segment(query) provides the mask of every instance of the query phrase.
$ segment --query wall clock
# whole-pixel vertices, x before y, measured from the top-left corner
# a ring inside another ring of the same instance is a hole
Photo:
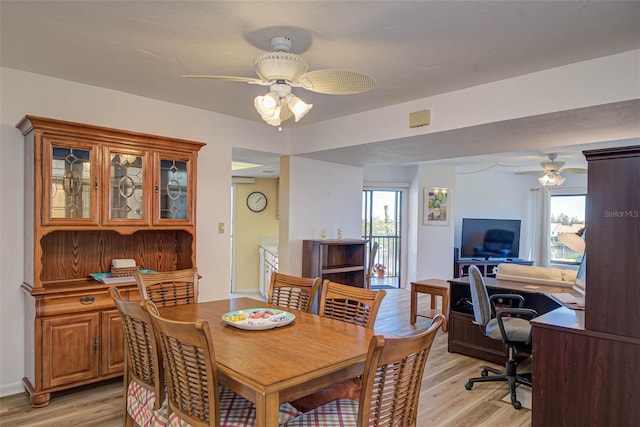
[[[266,208],[267,204],[267,199],[265,195],[261,192],[256,191],[249,194],[247,198],[247,205],[250,210],[254,212],[261,212]]]

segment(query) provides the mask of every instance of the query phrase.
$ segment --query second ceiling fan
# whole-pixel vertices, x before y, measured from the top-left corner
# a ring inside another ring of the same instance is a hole
[[[310,91],[324,94],[345,95],[362,93],[373,88],[376,81],[370,76],[357,72],[331,69],[308,71],[308,63],[300,56],[290,52],[292,43],[290,38],[278,36],[271,39],[272,52],[266,52],[254,58],[253,63],[255,71],[259,78],[207,75],[186,75],[182,77],[191,78],[222,80],[269,86],[269,92],[263,96],[257,96],[254,100],[254,106],[265,122],[273,126],[278,126],[284,121],[294,116],[296,123],[312,108],[313,104],[307,104],[292,93],[291,89],[299,87]]]
[[[587,173],[587,169],[581,168],[563,168],[565,162],[561,161],[556,161],[557,156],[556,152],[547,154],[548,160],[541,162],[540,164],[543,170],[529,171],[518,172],[515,174],[543,174],[543,176],[538,179],[541,185],[546,186],[558,186],[564,183],[565,179],[560,173],[580,173],[582,174]]]

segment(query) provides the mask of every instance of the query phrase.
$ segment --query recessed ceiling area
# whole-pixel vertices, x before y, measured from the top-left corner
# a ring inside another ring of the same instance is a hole
[[[300,154],[300,156],[317,160],[367,168],[386,166],[405,167],[427,162],[462,166],[462,170],[476,170],[492,166],[509,173],[519,172],[538,166],[548,153],[557,153],[567,168],[585,168],[586,164],[582,151],[588,149],[608,148],[618,146],[640,144],[640,99],[623,102],[511,120],[437,133]],[[262,163],[265,167],[234,172],[235,176],[271,177],[279,174],[279,155],[271,153],[235,148],[233,152],[233,159]],[[503,151],[500,147],[509,147],[509,151]],[[263,170],[270,171],[266,175]]]

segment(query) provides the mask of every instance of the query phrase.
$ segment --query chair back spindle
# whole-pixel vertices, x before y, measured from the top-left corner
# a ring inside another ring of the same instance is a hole
[[[282,274],[277,272],[272,272],[268,300],[272,304],[287,308],[310,312],[320,283],[320,278],[308,278]]]
[[[319,315],[352,323],[367,327],[372,329],[375,323],[378,311],[383,299],[386,294],[385,290],[374,290],[358,288],[334,282],[325,279],[322,286],[322,291],[320,302]]]
[[[198,298],[198,277],[197,268],[172,271],[152,273],[145,273],[135,272],[134,274],[138,287],[139,292],[143,299],[148,299],[152,301],[159,307],[196,303]]]

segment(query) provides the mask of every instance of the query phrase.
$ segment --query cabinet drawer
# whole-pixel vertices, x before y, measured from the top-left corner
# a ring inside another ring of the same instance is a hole
[[[52,296],[47,296],[38,301],[38,316],[47,316],[72,313],[84,312],[115,308],[113,301],[106,291],[98,291],[94,292],[86,292]]]

